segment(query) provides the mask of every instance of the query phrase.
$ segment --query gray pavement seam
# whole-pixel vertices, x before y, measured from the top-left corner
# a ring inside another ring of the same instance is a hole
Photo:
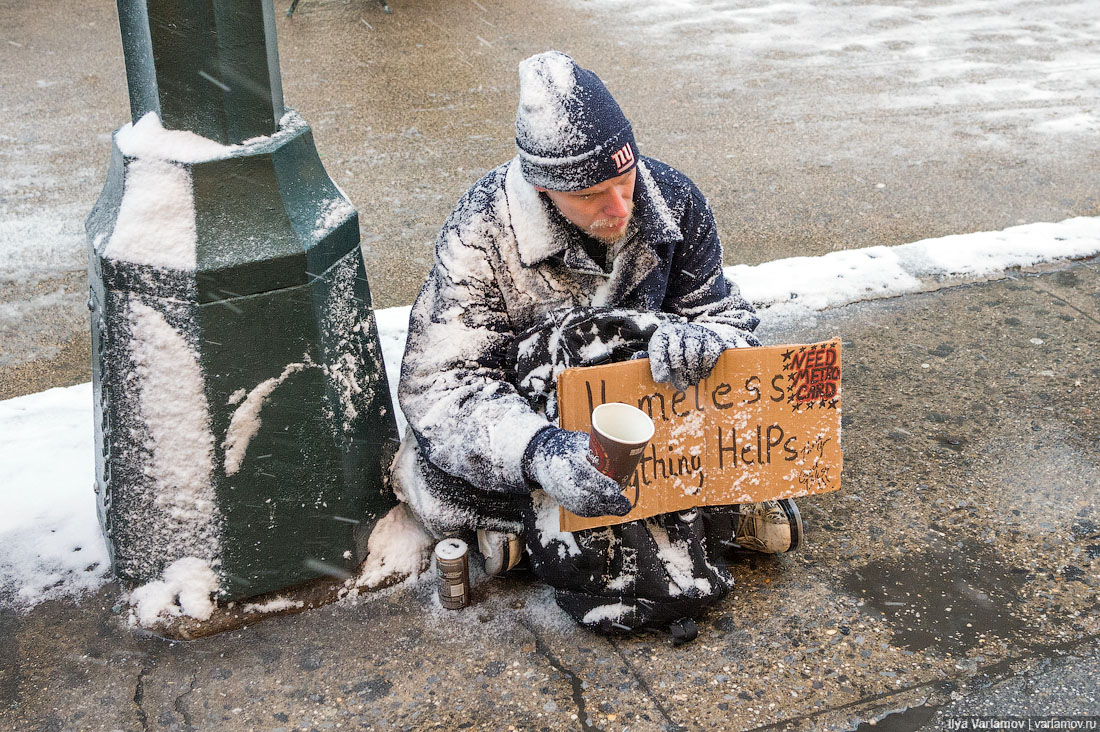
[[[0,709],[18,709],[20,702],[20,690],[22,677],[21,654],[18,631],[20,623],[18,615],[11,611],[5,610],[0,613],[0,701]]]
[[[1077,307],[1063,298],[1042,287],[1035,286],[1034,289],[1053,298],[1058,304],[1063,305],[1073,310],[1085,318],[1095,323],[1100,324],[1100,320]]]
[[[746,730],[743,732],[764,732],[772,730],[785,730],[798,723],[815,719],[831,714],[861,707],[869,707],[876,708],[875,702],[885,699],[893,699],[915,691],[926,689],[931,689],[933,693],[949,693],[957,687],[953,680],[932,680],[923,683],[873,695],[859,699],[855,701]],[[877,705],[878,709],[885,710],[887,714],[900,710],[902,706]]]
[[[642,688],[648,698],[650,699],[672,729],[684,729],[679,725],[672,719],[670,714],[660,700],[654,693],[649,685],[623,652],[621,648],[614,638],[609,638],[609,643],[622,660],[635,680]]]
[[[132,700],[135,706],[137,716],[143,731],[148,732],[148,722],[147,715],[143,707],[144,695],[144,678],[149,668],[148,664],[143,664],[138,675]]]
[[[1013,665],[1041,661],[1049,654],[1061,654],[1068,655],[1075,649],[1100,640],[1100,634],[1093,634],[1076,640],[1058,644],[1027,646],[1027,654],[1004,659],[988,666],[979,668],[973,673],[946,679],[937,679],[866,697],[848,703],[749,729],[743,732],[768,732],[772,730],[785,730],[801,722],[819,718],[829,714],[871,705],[881,700],[894,698],[923,689],[930,689],[931,693],[926,701],[931,700],[936,707],[944,706],[950,698],[940,700],[935,697],[957,691],[965,694],[974,679],[981,679],[982,688],[1007,680],[1015,675],[1012,670]],[[887,713],[901,711],[900,705]],[[888,705],[877,705],[879,709],[885,709]]]
[[[565,675],[571,687],[571,695],[577,709],[577,721],[585,732],[594,732],[599,729],[589,723],[583,688],[584,680],[571,670],[565,667],[563,663],[553,655],[543,639],[526,620],[520,620],[519,624],[531,634],[535,641],[536,650],[548,661],[553,668]]]
[[[180,715],[183,720],[183,732],[191,732],[194,728],[189,715],[184,704],[185,697],[188,697],[194,690],[197,677],[197,672],[191,674],[187,690],[176,697],[173,703],[173,707]]]

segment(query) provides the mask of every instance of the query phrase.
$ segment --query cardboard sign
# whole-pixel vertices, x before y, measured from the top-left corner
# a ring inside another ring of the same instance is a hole
[[[627,516],[584,518],[561,509],[561,530],[569,531],[612,525],[699,506],[736,504],[830,492],[839,489],[842,465],[841,432],[841,344],[839,338],[820,343],[725,350],[709,377],[685,391],[652,381],[648,359],[562,371],[556,384],[561,428],[588,432],[592,408],[606,402],[622,402],[639,407],[655,421],[655,432],[625,493],[636,505]]]

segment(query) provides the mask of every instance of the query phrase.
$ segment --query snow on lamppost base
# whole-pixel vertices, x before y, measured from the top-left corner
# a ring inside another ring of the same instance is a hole
[[[158,581],[165,569],[186,558],[193,571],[199,562],[213,570],[223,601],[254,596],[317,578],[351,572],[364,558],[370,528],[397,503],[384,479],[398,437],[359,245],[357,213],[323,170],[308,126],[295,112],[286,113],[274,134],[225,146],[186,131],[162,129],[155,112],[116,132],[107,182],[86,224],[89,235],[98,508],[116,574],[137,584]]]

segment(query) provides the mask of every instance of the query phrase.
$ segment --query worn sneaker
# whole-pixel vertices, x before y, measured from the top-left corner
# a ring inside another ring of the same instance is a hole
[[[799,512],[792,499],[779,499],[750,504],[742,504],[736,507],[737,521],[733,541],[742,548],[763,553],[782,553],[796,550],[802,541],[803,527]]]
[[[520,536],[516,534],[487,530],[477,530],[478,548],[484,560],[484,570],[487,576],[497,576],[515,567],[523,556],[523,544]]]

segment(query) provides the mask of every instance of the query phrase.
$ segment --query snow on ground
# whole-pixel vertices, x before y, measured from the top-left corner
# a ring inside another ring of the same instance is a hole
[[[86,318],[87,280],[87,244],[83,223],[92,205],[88,192],[98,193],[103,181],[101,167],[76,160],[59,173],[56,158],[88,148],[87,135],[80,136],[78,127],[86,123],[86,117],[58,119],[51,116],[40,116],[21,133],[11,126],[26,110],[17,111],[8,104],[0,128],[14,134],[0,135],[0,256],[0,365],[17,364],[58,355],[56,331],[66,332]],[[53,145],[41,131],[45,118],[64,131],[65,141]],[[107,160],[105,149],[99,162]],[[110,134],[99,139],[109,142]]]
[[[183,615],[206,621],[214,612],[215,606],[212,596],[219,586],[218,576],[206,561],[198,557],[188,556],[177,560],[164,569],[162,579],[150,582],[133,590],[129,599],[133,607],[129,617],[130,623],[150,627],[159,622]]]
[[[995,232],[981,232],[923,240],[899,246],[836,251],[819,257],[799,257],[776,260],[753,266],[737,265],[725,268],[726,276],[739,285],[746,299],[765,310],[764,318],[779,319],[804,317],[807,313],[863,300],[892,296],[923,290],[940,281],[980,279],[990,278],[1007,269],[1045,263],[1059,259],[1091,257],[1100,251],[1100,217],[1079,217],[1056,223],[1038,223],[1022,225]]]
[[[89,383],[0,401],[0,546],[0,596],[25,609],[47,599],[78,595],[106,582],[107,553],[96,518],[93,479],[92,393]],[[994,278],[1011,268],[1100,254],[1100,218],[1076,218],[1057,223],[1040,223],[1018,226],[997,232],[983,232],[924,240],[900,246],[838,251],[819,257],[799,257],[750,266],[730,266],[726,271],[768,321],[810,317],[817,311],[858,301],[908,293],[951,282]],[[391,393],[395,393],[410,308],[400,307],[376,312]]]
[[[398,504],[385,516],[378,521],[368,540],[368,556],[360,576],[355,582],[355,586],[375,587],[394,575],[417,576],[434,543],[433,539],[421,526],[404,504]]]
[[[0,593],[13,592],[17,605],[30,606],[46,600],[96,588],[105,580],[109,562],[106,546],[98,525],[93,487],[94,467],[91,384],[85,384],[63,389],[53,389],[0,402],[0,546]]]
[[[686,69],[696,68],[702,55],[718,78],[729,78],[731,87],[784,85],[782,71],[807,75],[827,85],[829,94],[796,97],[784,92],[780,114],[794,114],[833,103],[849,107],[858,96],[860,112],[979,105],[978,118],[992,120],[1005,113],[1029,120],[1036,132],[1097,131],[1098,119],[1082,110],[1082,100],[1091,98],[1100,79],[1095,47],[1100,20],[1092,0],[1065,0],[1055,3],[1037,3],[1030,0],[960,0],[948,3],[937,0],[877,0],[790,0],[762,3],[745,0],[665,0],[659,3],[639,3],[628,0],[572,0],[578,7],[615,13],[617,33],[631,37],[638,34]],[[890,93],[864,93],[860,88],[868,78],[886,85]]]
[[[87,283],[86,279],[87,255],[82,220],[88,211],[79,205],[61,203],[37,206],[24,212],[12,212],[8,202],[16,198],[4,176],[0,176],[0,335],[0,366],[12,365],[56,356],[59,351],[55,336],[57,330],[64,331],[69,323],[86,321]],[[0,155],[0,170],[6,164]]]

